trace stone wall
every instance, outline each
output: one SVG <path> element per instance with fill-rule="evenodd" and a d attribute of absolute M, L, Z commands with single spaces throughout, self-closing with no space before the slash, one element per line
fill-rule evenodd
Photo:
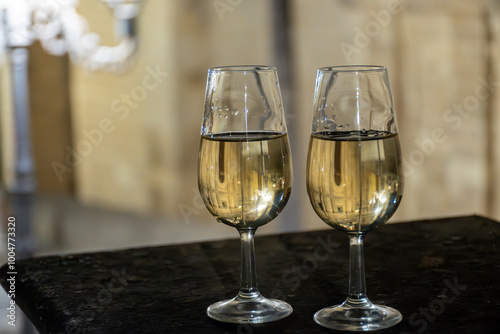
<path fill-rule="evenodd" d="M 326 227 L 312 211 L 305 189 L 305 162 L 309 136 L 316 69 L 322 66 L 356 63 L 386 65 L 390 73 L 407 172 L 407 184 L 403 202 L 394 219 L 399 220 L 478 213 L 500 219 L 500 96 L 496 82 L 500 81 L 500 7 L 492 0 L 421 0 L 417 1 L 375 0 L 288 0 L 292 68 L 291 79 L 292 113 L 288 115 L 288 124 L 295 137 L 293 141 L 294 179 L 293 199 L 298 205 L 288 208 L 270 230 L 283 230 Z M 91 205 L 133 212 L 147 213 L 169 217 L 174 222 L 200 222 L 213 219 L 200 204 L 196 174 L 200 127 L 207 68 L 215 65 L 248 64 L 280 64 L 275 56 L 274 13 L 271 1 L 185 0 L 149 0 L 144 7 L 139 24 L 141 46 L 133 67 L 124 74 L 88 73 L 75 65 L 69 65 L 70 79 L 72 147 L 83 156 L 78 167 L 63 176 L 74 181 L 76 198 Z M 111 15 L 95 0 L 81 1 L 80 13 L 91 18 L 91 28 L 103 36 L 103 43 L 113 44 Z M 65 153 L 65 146 L 56 143 L 52 148 L 37 146 L 37 164 L 46 171 L 48 155 L 59 160 Z M 50 191 L 60 187 L 55 174 L 40 173 L 41 191 Z M 34 117 L 34 132 L 46 127 L 43 119 Z M 33 81 L 32 91 L 40 90 L 44 81 Z M 55 121 L 60 116 L 48 115 L 53 118 L 54 129 L 65 126 Z"/>

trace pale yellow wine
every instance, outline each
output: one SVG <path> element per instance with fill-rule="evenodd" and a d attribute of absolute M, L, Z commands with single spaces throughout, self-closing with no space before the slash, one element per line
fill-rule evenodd
<path fill-rule="evenodd" d="M 391 217 L 396 210 L 402 198 L 404 183 L 400 150 L 398 135 L 380 131 L 323 132 L 313 134 L 310 141 L 307 169 L 307 189 L 313 208 L 323 221 L 335 228 L 349 232 L 365 232 L 371 230 L 384 223 Z"/>
<path fill-rule="evenodd" d="M 271 221 L 283 210 L 291 194 L 292 182 L 292 166 L 288 138 L 286 134 L 271 132 L 233 132 L 217 134 L 212 136 L 202 136 L 199 159 L 199 190 L 206 206 L 219 222 L 239 228 L 255 228 Z"/>

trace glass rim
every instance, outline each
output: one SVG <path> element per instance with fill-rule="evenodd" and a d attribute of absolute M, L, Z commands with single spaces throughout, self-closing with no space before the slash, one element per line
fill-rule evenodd
<path fill-rule="evenodd" d="M 379 71 L 387 71 L 387 68 L 385 66 L 377 65 L 340 65 L 338 66 L 328 66 L 319 68 L 318 71 L 325 72 L 358 72 Z"/>
<path fill-rule="evenodd" d="M 276 71 L 276 67 L 275 66 L 263 65 L 232 65 L 228 66 L 218 66 L 209 68 L 209 72 L 214 72 L 231 71 L 235 72 L 252 71 Z"/>

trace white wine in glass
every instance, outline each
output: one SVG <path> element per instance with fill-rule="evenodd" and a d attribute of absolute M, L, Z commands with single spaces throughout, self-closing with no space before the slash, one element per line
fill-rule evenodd
<path fill-rule="evenodd" d="M 314 210 L 323 221 L 334 228 L 347 233 L 350 243 L 349 291 L 346 300 L 341 304 L 322 309 L 314 315 L 314 320 L 319 324 L 330 329 L 353 331 L 367 331 L 392 327 L 403 319 L 400 312 L 390 307 L 373 304 L 367 297 L 365 280 L 363 246 L 363 241 L 365 234 L 387 222 L 396 210 L 402 198 L 404 186 L 403 172 L 397 125 L 386 67 L 378 66 L 338 66 L 318 69 L 316 85 L 313 123 L 307 163 L 307 188 L 309 197 Z"/>
<path fill-rule="evenodd" d="M 284 208 L 291 194 L 292 182 L 292 165 L 283 107 L 276 69 L 268 66 L 230 66 L 209 69 L 201 136 L 198 171 L 199 191 L 207 208 L 217 221 L 236 228 L 241 237 L 241 266 L 240 289 L 236 298 L 214 303 L 207 310 L 208 316 L 219 321 L 234 323 L 263 323 L 284 318 L 293 312 L 292 307 L 284 301 L 264 298 L 257 289 L 254 251 L 254 235 L 257 228 L 272 221 Z"/>
<path fill-rule="evenodd" d="M 347 132 L 324 132 L 316 133 L 311 136 L 309 152 L 311 162 L 308 167 L 308 189 L 311 202 L 315 210 L 324 222 L 337 229 L 349 232 L 366 232 L 384 223 L 393 215 L 401 200 L 403 189 L 400 170 L 401 164 L 399 156 L 400 149 L 398 135 L 383 131 L 360 132 L 354 131 Z"/>
<path fill-rule="evenodd" d="M 200 191 L 208 209 L 217 220 L 228 225 L 240 228 L 256 228 L 267 223 L 278 215 L 284 208 L 291 192 L 292 182 L 292 171 L 289 158 L 288 138 L 286 134 L 275 132 L 261 131 L 242 134 L 238 133 L 222 133 L 212 136 L 202 136 L 200 152 L 200 166 L 207 166 L 199 169 Z"/>

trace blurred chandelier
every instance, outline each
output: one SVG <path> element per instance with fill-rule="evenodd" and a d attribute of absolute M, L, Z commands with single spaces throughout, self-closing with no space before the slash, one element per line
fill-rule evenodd
<path fill-rule="evenodd" d="M 55 55 L 62 55 L 68 53 L 74 63 L 80 64 L 87 69 L 93 70 L 102 69 L 116 71 L 122 68 L 136 49 L 137 45 L 135 22 L 142 0 L 100 0 L 111 8 L 117 25 L 116 34 L 119 40 L 119 44 L 111 47 L 100 45 L 100 37 L 96 34 L 89 31 L 86 19 L 78 14 L 76 10 L 80 0 L 0 0 L 0 53 L 10 48 L 26 47 L 32 44 L 35 40 L 39 40 L 43 48 L 49 53 Z"/>

